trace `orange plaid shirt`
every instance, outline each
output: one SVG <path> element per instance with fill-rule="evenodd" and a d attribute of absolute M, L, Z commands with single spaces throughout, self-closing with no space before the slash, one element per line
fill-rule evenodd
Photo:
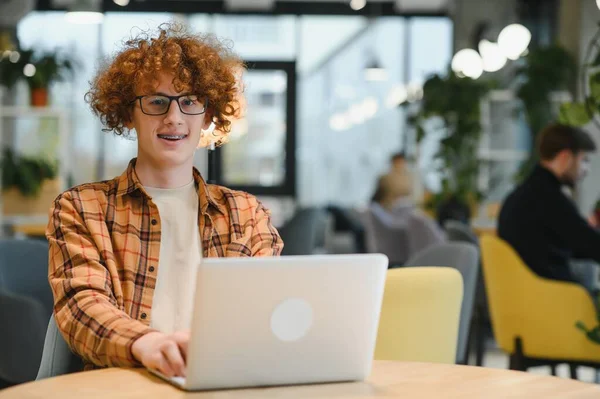
<path fill-rule="evenodd" d="M 134 341 L 146 333 L 153 331 L 150 327 L 152 304 L 158 271 L 161 234 L 161 221 L 157 207 L 144 189 L 135 172 L 133 159 L 124 173 L 113 180 L 82 185 L 69 189 L 56 199 L 50 211 L 50 219 L 46 232 L 49 243 L 49 280 L 54 296 L 54 312 L 58 327 L 74 352 L 83 358 L 87 369 L 96 366 L 139 366 L 130 351 Z M 198 189 L 199 203 L 198 221 L 204 257 L 277 256 L 284 245 L 277 231 L 271 224 L 269 211 L 252 195 L 205 183 L 198 171 L 194 169 L 194 178 Z"/>

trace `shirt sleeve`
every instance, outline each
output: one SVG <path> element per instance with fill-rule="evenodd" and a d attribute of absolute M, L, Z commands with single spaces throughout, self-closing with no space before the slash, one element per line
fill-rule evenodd
<path fill-rule="evenodd" d="M 49 244 L 49 281 L 54 297 L 54 311 L 58 328 L 73 351 L 85 360 L 99 366 L 119 366 L 128 367 L 141 365 L 133 358 L 131 347 L 138 338 L 153 330 L 141 322 L 132 318 L 118 307 L 112 288 L 111 276 L 97 247 L 77 207 L 72 193 L 66 192 L 57 198 L 50 210 L 50 218 L 46 233 Z"/>
<path fill-rule="evenodd" d="M 251 250 L 251 256 L 278 256 L 281 254 L 284 244 L 276 228 L 272 225 L 271 221 L 270 212 L 264 207 L 260 201 L 257 201 L 257 205 L 254 217 L 255 217 L 255 221 L 254 228 L 250 242 Z"/>

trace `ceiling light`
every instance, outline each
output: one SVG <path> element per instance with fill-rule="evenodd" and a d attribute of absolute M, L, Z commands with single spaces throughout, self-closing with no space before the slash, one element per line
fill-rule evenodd
<path fill-rule="evenodd" d="M 379 107 L 378 105 L 378 101 L 373 97 L 368 97 L 363 101 L 362 106 L 364 115 L 366 119 L 370 119 L 376 115 Z"/>
<path fill-rule="evenodd" d="M 113 0 L 114 3 L 120 6 L 124 7 L 128 5 L 130 1 L 131 0 Z"/>
<path fill-rule="evenodd" d="M 17 63 L 19 60 L 21 56 L 19 52 L 17 51 L 11 51 L 9 57 L 9 61 L 12 63 Z"/>
<path fill-rule="evenodd" d="M 413 82 L 408 85 L 407 90 L 407 99 L 410 103 L 421 100 L 423 97 L 423 88 L 421 84 L 416 82 Z"/>
<path fill-rule="evenodd" d="M 36 71 L 36 67 L 32 64 L 29 63 L 25 65 L 23 69 L 23 74 L 28 77 L 32 77 L 35 75 Z"/>
<path fill-rule="evenodd" d="M 386 100 L 386 108 L 394 108 L 403 103 L 407 100 L 408 95 L 407 88 L 403 85 L 398 85 L 391 90 Z"/>
<path fill-rule="evenodd" d="M 478 52 L 472 49 L 462 49 L 456 53 L 452 59 L 451 67 L 454 72 L 458 74 L 462 74 L 469 77 L 473 79 L 477 79 L 482 75 L 483 71 L 483 62 L 481 57 Z"/>
<path fill-rule="evenodd" d="M 527 49 L 531 39 L 531 33 L 525 26 L 518 24 L 510 24 L 501 31 L 498 37 L 498 44 L 502 52 L 508 59 L 515 60 L 519 58 Z"/>
<path fill-rule="evenodd" d="M 363 9 L 366 5 L 367 1 L 365 0 L 351 0 L 350 2 L 350 6 L 353 10 L 357 11 Z"/>
<path fill-rule="evenodd" d="M 387 72 L 376 60 L 372 60 L 374 61 L 367 65 L 365 69 L 365 79 L 368 81 L 383 81 L 387 80 Z"/>
<path fill-rule="evenodd" d="M 342 113 L 338 113 L 340 114 L 335 114 L 330 118 L 329 123 L 330 128 L 335 131 L 341 131 L 346 130 L 351 127 L 351 124 L 346 115 Z"/>
<path fill-rule="evenodd" d="M 494 43 L 484 39 L 480 41 L 478 48 L 482 59 L 483 65 L 483 70 L 487 72 L 495 72 L 501 69 L 506 63 L 507 59 L 497 43 Z"/>
<path fill-rule="evenodd" d="M 357 125 L 362 123 L 365 122 L 366 118 L 365 110 L 364 109 L 362 103 L 358 103 L 351 106 L 347 113 L 348 118 L 351 123 Z"/>

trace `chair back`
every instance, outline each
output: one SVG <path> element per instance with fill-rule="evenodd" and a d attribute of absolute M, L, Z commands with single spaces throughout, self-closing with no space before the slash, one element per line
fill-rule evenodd
<path fill-rule="evenodd" d="M 45 332 L 48 319 L 52 311 L 53 299 L 48 280 L 48 244 L 42 240 L 5 239 L 0 241 L 0 379 L 13 384 L 28 382 L 35 379 L 42 353 Z"/>
<path fill-rule="evenodd" d="M 450 220 L 445 223 L 444 227 L 446 231 L 447 239 L 452 242 L 464 242 L 474 244 L 479 250 L 480 244 L 479 239 L 473 230 L 468 225 L 458 221 Z M 484 280 L 484 270 L 480 266 L 475 297 L 475 304 L 477 315 L 479 322 L 485 324 L 485 326 L 489 325 L 490 316 L 487 295 Z M 480 328 L 487 328 L 480 324 Z"/>
<path fill-rule="evenodd" d="M 446 242 L 446 237 L 444 232 L 433 219 L 414 208 L 407 217 L 408 222 L 409 244 L 409 249 L 408 254 L 410 259 L 422 251 L 432 246 Z"/>
<path fill-rule="evenodd" d="M 444 228 L 446 232 L 447 237 L 449 241 L 458 242 L 467 242 L 479 246 L 479 240 L 476 235 L 469 226 L 461 222 L 453 220 L 449 220 L 444 224 Z"/>
<path fill-rule="evenodd" d="M 523 294 L 529 287 L 533 288 L 536 283 L 536 276 L 524 263 L 512 247 L 501 238 L 490 236 L 483 236 L 481 242 L 482 259 L 486 289 L 488 294 L 489 305 L 495 338 L 499 346 L 508 353 L 512 353 L 514 349 L 514 338 L 520 335 L 515 329 L 518 324 L 527 323 L 528 308 L 533 307 L 533 304 L 524 302 Z"/>
<path fill-rule="evenodd" d="M 597 312 L 590 295 L 581 285 L 569 282 L 551 280 L 540 277 L 530 270 L 510 245 L 496 236 L 486 235 L 481 238 L 481 247 L 485 282 L 489 300 L 492 323 L 495 338 L 500 348 L 509 353 L 515 353 L 515 339 L 521 338 L 525 355 L 536 358 L 577 360 L 598 362 L 600 358 L 600 345 L 595 344 L 582 332 L 575 327 L 576 323 L 581 321 L 590 329 L 597 325 Z"/>
<path fill-rule="evenodd" d="M 422 267 L 420 268 L 401 268 L 388 270 L 378 332 L 375 354 L 375 360 L 385 360 L 431 362 L 453 364 L 456 358 L 457 342 L 463 287 L 461 274 L 457 270 L 446 267 Z"/>
<path fill-rule="evenodd" d="M 294 215 L 284 226 L 279 229 L 279 233 L 284 243 L 284 248 L 281 255 L 311 255 L 323 244 L 327 223 L 327 215 L 324 209 L 317 208 L 305 208 L 297 211 Z"/>
<path fill-rule="evenodd" d="M 36 380 L 53 377 L 80 371 L 83 369 L 83 362 L 78 356 L 72 353 L 63 337 L 60 333 L 56 324 L 53 314 L 49 321 L 45 339 L 42 357 L 37 375 Z"/>
<path fill-rule="evenodd" d="M 384 222 L 371 208 L 364 213 L 362 218 L 364 224 L 366 244 L 367 251 L 371 253 L 382 253 L 388 256 L 390 267 L 401 265 L 405 263 L 409 256 L 410 246 L 409 227 L 409 223 L 398 223 L 392 224 Z"/>
<path fill-rule="evenodd" d="M 456 361 L 460 364 L 466 364 L 467 360 L 468 346 L 471 322 L 473 313 L 475 296 L 479 271 L 479 251 L 474 245 L 465 243 L 449 243 L 432 246 L 417 254 L 406 263 L 406 267 L 433 266 L 450 267 L 459 271 L 462 277 L 463 283 L 463 298 L 460 313 L 460 319 L 457 348 L 457 356 Z"/>

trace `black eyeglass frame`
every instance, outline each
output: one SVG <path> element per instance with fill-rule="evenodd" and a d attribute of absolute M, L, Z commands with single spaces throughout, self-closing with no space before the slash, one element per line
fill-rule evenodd
<path fill-rule="evenodd" d="M 132 104 L 139 100 L 140 109 L 144 114 L 152 116 L 157 116 L 164 115 L 168 113 L 172 102 L 175 100 L 182 114 L 189 115 L 201 115 L 205 113 L 208 108 L 209 102 L 208 97 L 204 97 L 205 101 L 203 111 L 199 113 L 190 113 L 183 111 L 180 104 L 178 100 L 183 97 L 195 96 L 191 94 L 190 93 L 177 96 L 170 96 L 162 94 L 156 94 L 136 96 L 134 100 L 130 103 Z M 158 114 L 154 114 L 148 113 L 144 111 L 142 103 L 142 98 L 151 96 L 154 96 L 168 98 L 169 100 L 168 106 L 166 108 L 165 112 Z M 195 95 L 199 99 L 203 97 Z"/>

